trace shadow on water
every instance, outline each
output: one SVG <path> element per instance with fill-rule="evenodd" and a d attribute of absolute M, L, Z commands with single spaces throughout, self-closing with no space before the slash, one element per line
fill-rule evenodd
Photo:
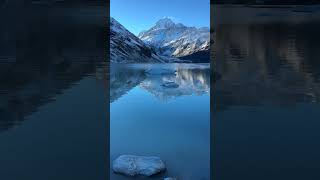
<path fill-rule="evenodd" d="M 105 27 L 106 13 L 105 6 L 95 6 L 91 8 L 87 6 L 72 7 L 22 6 L 15 4 L 9 4 L 6 9 L 4 5 L 0 12 L 1 27 L 0 33 L 0 137 L 3 147 L 0 152 L 1 156 L 1 178 L 9 180 L 22 179 L 106 179 L 108 166 L 107 159 L 108 149 L 106 145 L 108 141 L 107 116 L 107 74 L 108 68 L 105 62 Z"/>

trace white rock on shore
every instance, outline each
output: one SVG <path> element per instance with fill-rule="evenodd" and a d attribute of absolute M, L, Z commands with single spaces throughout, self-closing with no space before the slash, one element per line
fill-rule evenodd
<path fill-rule="evenodd" d="M 126 155 L 122 155 L 113 161 L 113 171 L 117 173 L 123 174 L 129 176 L 143 175 L 144 176 L 151 176 L 155 174 L 159 173 L 165 170 L 165 165 L 162 160 L 158 157 L 150 156 L 144 156 Z"/>

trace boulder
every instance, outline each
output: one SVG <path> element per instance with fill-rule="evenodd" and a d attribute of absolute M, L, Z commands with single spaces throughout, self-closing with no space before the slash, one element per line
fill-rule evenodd
<path fill-rule="evenodd" d="M 123 174 L 129 176 L 135 176 L 139 175 L 146 176 L 151 176 L 159 173 L 165 170 L 165 165 L 163 161 L 158 157 L 150 156 L 144 156 L 126 155 L 122 155 L 113 161 L 113 172 Z"/>

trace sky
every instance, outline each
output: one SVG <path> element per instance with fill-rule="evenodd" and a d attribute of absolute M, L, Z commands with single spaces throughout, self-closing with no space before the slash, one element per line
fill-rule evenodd
<path fill-rule="evenodd" d="M 210 0 L 110 0 L 110 15 L 114 18 L 130 31 L 136 35 L 142 31 L 150 28 L 160 19 L 165 17 L 169 17 L 175 22 L 181 23 L 187 26 L 204 27 L 210 27 Z"/>

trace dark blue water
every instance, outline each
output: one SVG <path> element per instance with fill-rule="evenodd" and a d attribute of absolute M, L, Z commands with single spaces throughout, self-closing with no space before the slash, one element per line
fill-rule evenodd
<path fill-rule="evenodd" d="M 40 179 L 53 180 L 69 180 L 108 179 L 108 135 L 109 129 L 107 119 L 108 115 L 107 74 L 108 67 L 104 65 L 105 42 L 103 38 L 105 29 L 103 21 L 104 9 L 76 8 L 20 8 L 16 9 L 1 9 L 0 16 L 1 23 L 0 36 L 0 140 L 1 144 L 0 153 L 0 178 L 7 180 L 36 180 Z"/>
<path fill-rule="evenodd" d="M 290 9 L 286 9 L 230 7 L 217 7 L 215 43 L 214 47 L 216 64 L 216 71 L 221 74 L 221 79 L 217 80 L 213 87 L 213 99 L 214 111 L 212 127 L 213 134 L 212 143 L 212 151 L 213 159 L 212 163 L 213 177 L 217 180 L 225 180 L 244 179 L 248 180 L 305 179 L 311 180 L 320 178 L 319 168 L 320 156 L 320 74 L 320 33 L 319 9 L 314 13 L 294 12 Z"/>
<path fill-rule="evenodd" d="M 178 177 L 179 179 L 190 180 L 198 179 L 201 180 L 210 180 L 210 72 L 210 68 L 209 64 L 132 64 L 130 65 L 112 65 L 110 77 L 110 96 L 111 100 L 110 107 L 110 156 L 111 160 L 122 154 L 146 155 L 159 156 L 165 163 L 167 167 L 167 171 L 150 179 L 162 179 L 165 177 Z M 117 180 L 124 179 L 131 179 L 120 175 L 117 175 L 111 172 L 111 179 Z M 174 83 L 176 86 L 164 86 L 169 82 Z"/>

